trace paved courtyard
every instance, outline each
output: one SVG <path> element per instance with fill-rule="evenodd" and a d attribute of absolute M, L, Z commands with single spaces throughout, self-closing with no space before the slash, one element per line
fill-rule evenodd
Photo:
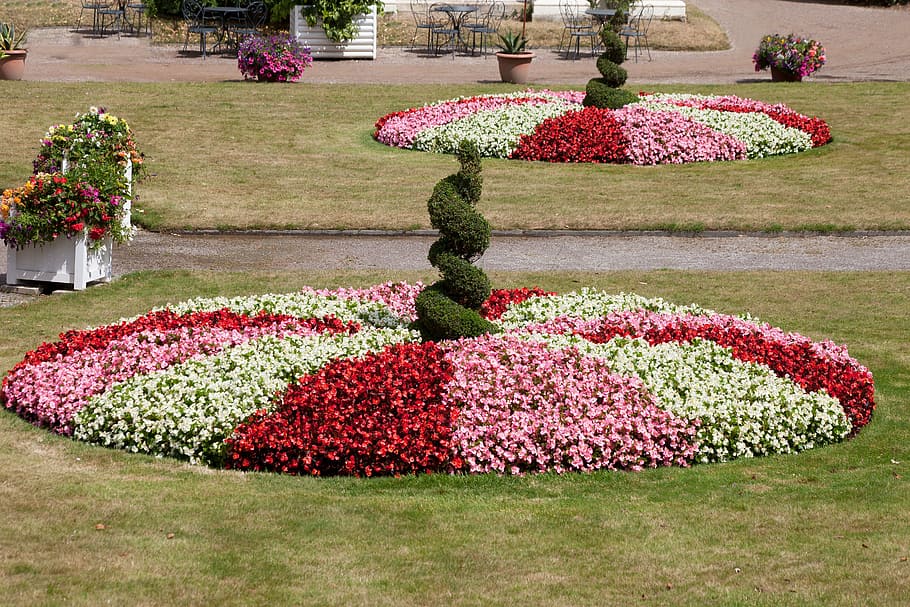
<path fill-rule="evenodd" d="M 693 2 L 727 30 L 732 48 L 726 51 L 694 53 L 653 51 L 653 61 L 626 62 L 630 83 L 730 83 L 769 79 L 768 73 L 754 73 L 750 57 L 762 36 L 770 32 L 788 33 L 794 30 L 824 42 L 829 62 L 812 80 L 817 81 L 910 80 L 910 7 L 879 9 L 792 0 L 697 0 Z M 195 81 L 202 82 L 240 80 L 235 58 L 215 55 L 204 60 L 196 54 L 179 54 L 182 45 L 152 46 L 147 39 L 130 37 L 93 39 L 60 27 L 30 33 L 27 79 L 46 81 Z M 377 60 L 319 61 L 305 73 L 304 82 L 337 83 L 463 83 L 499 81 L 495 58 L 458 57 L 453 61 L 450 56 L 428 57 L 400 48 L 380 48 Z M 596 74 L 592 59 L 565 60 L 559 53 L 543 49 L 534 61 L 532 79 L 539 84 L 580 84 Z"/>

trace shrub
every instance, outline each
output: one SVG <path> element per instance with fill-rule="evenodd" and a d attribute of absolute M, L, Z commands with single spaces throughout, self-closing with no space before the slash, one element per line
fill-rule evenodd
<path fill-rule="evenodd" d="M 602 62 L 611 62 L 619 65 L 625 61 L 626 47 L 621 38 L 614 32 L 608 29 L 604 29 L 601 33 L 601 38 L 605 52 L 597 59 L 597 69 L 603 73 L 601 66 Z"/>
<path fill-rule="evenodd" d="M 628 76 L 627 70 L 616 64 L 611 62 L 604 62 L 601 70 L 602 78 L 596 79 L 612 88 L 618 88 L 624 85 Z"/>
<path fill-rule="evenodd" d="M 480 256 L 489 244 L 491 225 L 473 208 L 480 198 L 482 186 L 481 165 L 478 150 L 473 143 L 462 142 L 458 153 L 461 169 L 458 173 L 445 178 L 437 184 L 428 202 L 428 209 L 433 227 L 440 231 L 441 236 L 430 248 L 428 258 L 431 264 L 439 270 L 443 278 L 417 296 L 416 305 L 418 318 L 416 325 L 425 340 L 439 340 L 478 335 L 496 331 L 495 325 L 483 319 L 477 312 L 492 290 L 484 271 L 472 265 L 472 260 Z"/>
<path fill-rule="evenodd" d="M 603 79 L 591 79 L 586 86 L 586 96 L 583 102 L 583 106 L 607 109 L 618 109 L 629 104 L 634 102 L 638 99 L 637 95 L 629 91 L 611 86 L 611 84 Z"/>
<path fill-rule="evenodd" d="M 606 51 L 598 58 L 596 64 L 602 78 L 590 80 L 586 87 L 586 95 L 582 103 L 586 107 L 617 109 L 638 100 L 638 96 L 630 92 L 618 89 L 626 82 L 628 74 L 620 65 L 625 59 L 625 46 L 617 34 L 605 28 L 600 34 Z"/>

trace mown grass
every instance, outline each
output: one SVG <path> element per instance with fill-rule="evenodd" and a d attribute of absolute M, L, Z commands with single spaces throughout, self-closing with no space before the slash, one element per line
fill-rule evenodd
<path fill-rule="evenodd" d="M 0 185 L 7 187 L 25 181 L 45 129 L 97 104 L 130 121 L 154 176 L 139 187 L 146 226 L 153 228 L 428 228 L 425 204 L 434 183 L 457 168 L 452 157 L 390 148 L 371 139 L 374 122 L 387 113 L 461 95 L 516 90 L 511 85 L 349 85 L 309 84 L 270 86 L 240 82 L 208 84 L 77 84 L 22 82 L 5 84 L 4 146 L 0 154 Z M 832 127 L 834 143 L 802 154 L 747 161 L 650 167 L 533 163 L 495 159 L 485 160 L 484 214 L 496 228 L 649 229 L 667 226 L 698 226 L 705 230 L 906 229 L 910 226 L 905 159 L 910 155 L 908 83 L 802 84 L 798 86 L 760 83 L 725 86 L 660 86 L 647 89 L 737 95 L 786 104 L 805 114 L 822 116 Z"/>
<path fill-rule="evenodd" d="M 873 422 L 851 441 L 801 454 L 682 469 L 519 478 L 426 476 L 395 479 L 310 479 L 217 471 L 80 444 L 36 429 L 6 411 L 0 413 L 0 600 L 2 605 L 482 605 L 858 605 L 897 606 L 907 604 L 910 453 L 910 348 L 907 343 L 910 273 L 698 273 L 661 271 L 600 274 L 495 274 L 499 286 L 539 285 L 563 291 L 587 285 L 701 303 L 729 313 L 747 311 L 786 329 L 842 343 L 875 374 L 878 406 Z M 300 285 L 367 284 L 389 279 L 429 279 L 429 275 L 363 273 L 230 275 L 151 272 L 131 275 L 110 285 L 0 311 L 4 335 L 0 363 L 5 370 L 29 349 L 63 329 L 97 324 L 140 313 L 157 304 L 193 296 L 296 289 Z"/>

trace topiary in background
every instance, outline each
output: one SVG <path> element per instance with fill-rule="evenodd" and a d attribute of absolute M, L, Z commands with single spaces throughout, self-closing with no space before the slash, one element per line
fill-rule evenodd
<path fill-rule="evenodd" d="M 478 311 L 491 292 L 491 285 L 485 273 L 472 264 L 490 244 L 491 226 L 474 208 L 480 197 L 482 189 L 481 163 L 479 152 L 473 143 L 462 141 L 457 155 L 462 169 L 437 183 L 427 204 L 432 226 L 441 232 L 440 238 L 431 245 L 428 257 L 431 264 L 439 270 L 441 279 L 421 292 L 416 301 L 418 319 L 415 324 L 426 342 L 475 336 L 498 331 L 497 327 L 480 316 Z"/>
<path fill-rule="evenodd" d="M 621 88 L 625 83 L 628 75 L 626 70 L 619 65 L 625 61 L 626 48 L 619 36 L 608 28 L 601 31 L 601 38 L 605 51 L 598 59 L 596 65 L 602 77 L 589 80 L 586 89 L 586 94 L 582 105 L 602 108 L 617 109 L 638 100 L 637 95 Z"/>

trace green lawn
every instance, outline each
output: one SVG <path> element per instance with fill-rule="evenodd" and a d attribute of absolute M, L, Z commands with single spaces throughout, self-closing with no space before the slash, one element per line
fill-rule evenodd
<path fill-rule="evenodd" d="M 425 203 L 437 179 L 458 169 L 452 157 L 389 148 L 371 140 L 374 121 L 386 113 L 460 95 L 511 90 L 509 85 L 489 84 L 471 86 L 315 85 L 262 86 L 256 83 L 184 84 L 73 84 L 21 82 L 4 84 L 4 162 L 0 164 L 0 186 L 8 187 L 25 181 L 45 129 L 97 104 L 130 121 L 154 176 L 140 186 L 140 221 L 151 228 L 375 228 L 408 229 L 429 227 Z M 485 190 L 480 209 L 496 228 L 817 230 L 910 229 L 906 163 L 910 150 L 906 126 L 910 118 L 910 83 L 784 84 L 761 83 L 727 86 L 654 86 L 655 90 L 727 94 L 785 103 L 803 113 L 823 117 L 832 127 L 834 143 L 803 154 L 749 161 L 651 167 L 549 164 L 490 159 L 484 162 Z"/>
<path fill-rule="evenodd" d="M 397 479 L 310 479 L 217 471 L 75 443 L 34 428 L 6 411 L 0 414 L 0 604 L 5 605 L 691 605 L 696 606 L 907 605 L 910 570 L 910 344 L 910 273 L 661 272 L 545 275 L 492 274 L 496 286 L 539 285 L 565 292 L 586 285 L 703 304 L 724 312 L 748 312 L 791 331 L 841 343 L 876 375 L 878 409 L 872 422 L 855 440 L 801 454 L 682 469 L 519 478 L 426 476 Z M 149 273 L 132 274 L 111 284 L 0 311 L 0 365 L 6 370 L 28 350 L 64 329 L 106 323 L 190 296 L 288 290 L 304 285 L 368 284 L 384 280 L 432 278 L 415 274 L 283 274 Z"/>

